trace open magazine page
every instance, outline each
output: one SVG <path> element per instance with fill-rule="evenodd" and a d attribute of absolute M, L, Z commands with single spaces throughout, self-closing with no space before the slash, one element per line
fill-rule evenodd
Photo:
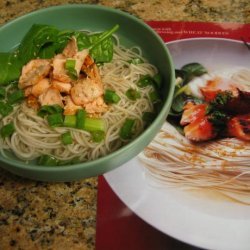
<path fill-rule="evenodd" d="M 96 241 L 96 249 L 99 250 L 107 249 L 132 250 L 149 250 L 153 249 L 157 250 L 164 249 L 198 249 L 198 248 L 184 243 L 173 238 L 159 231 L 145 222 L 132 212 L 132 210 L 125 205 L 112 190 L 103 176 L 99 176 L 97 212 Z M 235 40 L 238 42 L 242 42 L 242 46 L 246 46 L 246 54 L 249 49 L 249 61 L 250 59 L 250 24 L 228 23 L 213 23 L 191 22 L 176 22 L 154 21 L 147 22 L 161 37 L 165 41 L 167 45 L 174 41 L 189 39 L 216 39 Z M 178 68 L 180 65 L 176 65 Z"/>

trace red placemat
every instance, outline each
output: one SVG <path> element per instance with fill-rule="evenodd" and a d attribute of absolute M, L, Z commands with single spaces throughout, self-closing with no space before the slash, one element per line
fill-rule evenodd
<path fill-rule="evenodd" d="M 187 250 L 194 249 L 199 249 L 174 239 L 162 233 L 146 223 L 131 211 L 116 195 L 112 190 L 102 175 L 98 180 L 97 218 L 96 233 L 96 250 L 144 250 L 183 249 Z M 169 42 L 175 40 L 200 37 L 215 38 L 222 38 L 238 40 L 243 42 L 250 49 L 250 24 L 228 23 L 216 23 L 194 22 L 177 22 L 155 21 L 151 21 L 147 23 L 155 29 L 165 42 Z"/>

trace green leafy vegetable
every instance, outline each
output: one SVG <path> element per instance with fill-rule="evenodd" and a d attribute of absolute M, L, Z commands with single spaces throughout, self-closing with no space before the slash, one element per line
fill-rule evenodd
<path fill-rule="evenodd" d="M 22 61 L 24 65 L 25 64 L 30 61 L 30 60 L 38 57 L 40 50 L 46 46 L 48 44 L 50 44 L 56 41 L 59 31 L 58 29 L 53 26 L 40 24 L 34 24 L 26 34 L 19 46 L 19 57 Z"/>
<path fill-rule="evenodd" d="M 63 115 L 60 113 L 54 113 L 56 114 L 51 114 L 47 116 L 47 119 L 49 126 L 54 127 L 62 126 L 63 124 Z"/>
<path fill-rule="evenodd" d="M 5 99 L 6 92 L 5 88 L 1 87 L 0 88 L 0 99 Z"/>
<path fill-rule="evenodd" d="M 23 64 L 21 60 L 18 57 L 16 52 L 12 52 L 14 53 L 0 53 L 0 85 L 5 85 L 9 83 L 18 79 L 21 73 L 22 66 Z"/>
<path fill-rule="evenodd" d="M 150 92 L 149 93 L 149 97 L 152 103 L 154 104 L 161 101 L 158 91 L 154 90 Z"/>
<path fill-rule="evenodd" d="M 73 139 L 70 132 L 65 132 L 67 133 L 62 134 L 62 138 L 61 136 L 62 142 L 64 145 L 68 145 L 73 143 Z"/>
<path fill-rule="evenodd" d="M 1 128 L 0 133 L 2 138 L 5 138 L 10 136 L 14 133 L 15 129 L 15 128 L 13 123 L 10 123 L 6 125 Z"/>
<path fill-rule="evenodd" d="M 127 118 L 124 123 L 120 130 L 119 134 L 121 139 L 126 140 L 131 139 L 133 135 L 133 129 L 135 124 L 135 120 L 133 119 L 131 119 Z"/>
<path fill-rule="evenodd" d="M 117 103 L 119 102 L 121 98 L 117 95 L 115 91 L 107 89 L 104 94 L 104 98 L 105 102 L 109 104 L 110 103 Z"/>
<path fill-rule="evenodd" d="M 155 84 L 154 83 L 154 82 L 153 78 L 149 75 L 143 75 L 143 77 L 142 75 L 137 83 L 137 86 L 141 88 L 143 88 L 147 86 Z"/>
<path fill-rule="evenodd" d="M 13 104 L 18 102 L 24 99 L 25 95 L 24 97 L 24 93 L 23 90 L 17 90 L 14 92 L 9 94 L 8 97 L 8 102 L 9 104 Z"/>
<path fill-rule="evenodd" d="M 185 82 L 187 83 L 193 79 L 195 77 L 203 75 L 203 74 L 207 73 L 207 72 L 206 68 L 202 65 L 198 63 L 190 63 L 185 65 L 180 69 L 185 72 Z"/>
<path fill-rule="evenodd" d="M 130 89 L 127 90 L 125 94 L 127 97 L 129 99 L 133 101 L 134 101 L 140 98 L 141 97 L 140 92 L 135 89 L 130 88 Z"/>
<path fill-rule="evenodd" d="M 43 105 L 40 109 L 37 114 L 42 117 L 43 117 L 50 114 L 62 113 L 63 112 L 63 108 L 59 105 Z"/>
<path fill-rule="evenodd" d="M 9 104 L 8 103 L 0 102 L 0 114 L 4 117 L 11 113 L 13 111 L 13 107 Z"/>

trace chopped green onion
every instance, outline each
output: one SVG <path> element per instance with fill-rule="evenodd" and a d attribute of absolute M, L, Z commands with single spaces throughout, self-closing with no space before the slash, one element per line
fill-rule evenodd
<path fill-rule="evenodd" d="M 76 126 L 76 121 L 77 119 L 75 115 L 65 115 L 63 125 L 67 127 L 70 127 L 75 128 Z"/>
<path fill-rule="evenodd" d="M 72 59 L 67 59 L 65 65 L 65 69 L 66 69 L 68 74 L 72 80 L 77 80 L 78 77 L 77 72 L 75 68 L 76 60 Z"/>
<path fill-rule="evenodd" d="M 48 155 L 43 155 L 39 157 L 37 162 L 39 166 L 40 165 L 51 166 L 56 166 L 58 165 L 58 161 L 55 157 Z"/>
<path fill-rule="evenodd" d="M 61 113 L 57 113 L 55 114 L 51 114 L 47 116 L 47 118 L 49 126 L 53 127 L 57 127 L 63 125 L 63 115 Z"/>
<path fill-rule="evenodd" d="M 72 136 L 71 136 L 70 132 L 65 132 L 67 133 L 62 134 L 61 139 L 62 139 L 62 143 L 65 145 L 72 144 L 73 142 Z"/>
<path fill-rule="evenodd" d="M 154 75 L 153 78 L 155 84 L 157 88 L 160 88 L 162 84 L 162 76 L 158 73 Z"/>
<path fill-rule="evenodd" d="M 155 119 L 156 115 L 155 113 L 151 112 L 144 112 L 142 116 L 142 120 L 148 124 L 150 123 Z"/>
<path fill-rule="evenodd" d="M 2 138 L 8 137 L 12 135 L 14 133 L 15 129 L 14 124 L 12 123 L 10 123 L 6 125 L 1 128 L 0 133 Z"/>
<path fill-rule="evenodd" d="M 8 95 L 8 100 L 9 104 L 13 104 L 19 102 L 19 101 L 24 99 L 25 95 L 24 97 L 24 93 L 23 90 L 18 90 Z"/>
<path fill-rule="evenodd" d="M 143 77 L 142 75 L 137 83 L 137 86 L 141 88 L 143 88 L 149 85 L 153 85 L 154 83 L 154 82 L 153 78 L 149 75 L 143 75 Z"/>
<path fill-rule="evenodd" d="M 130 88 L 130 89 L 127 90 L 126 93 L 125 93 L 128 98 L 129 99 L 135 101 L 135 100 L 140 98 L 141 97 L 140 92 L 135 89 Z"/>
<path fill-rule="evenodd" d="M 86 116 L 86 111 L 82 109 L 78 109 L 76 115 L 76 128 L 80 129 L 84 129 L 84 125 Z"/>
<path fill-rule="evenodd" d="M 130 64 L 134 64 L 137 65 L 145 62 L 144 61 L 144 60 L 140 58 L 134 58 L 128 61 Z"/>
<path fill-rule="evenodd" d="M 13 107 L 9 104 L 8 103 L 0 102 L 0 114 L 4 117 L 11 113 L 13 111 Z"/>
<path fill-rule="evenodd" d="M 92 134 L 92 140 L 95 142 L 100 142 L 104 139 L 105 135 L 104 131 L 94 131 L 90 133 Z"/>
<path fill-rule="evenodd" d="M 5 97 L 6 92 L 5 88 L 0 88 L 0 99 L 4 99 Z"/>
<path fill-rule="evenodd" d="M 127 118 L 124 123 L 120 130 L 119 134 L 121 139 L 125 140 L 133 138 L 132 137 L 133 133 L 133 129 L 135 122 L 135 121 L 136 120 Z"/>
<path fill-rule="evenodd" d="M 45 105 L 41 107 L 37 114 L 42 117 L 44 117 L 46 115 L 50 114 L 61 113 L 63 112 L 63 108 L 59 105 Z"/>
<path fill-rule="evenodd" d="M 108 103 L 117 103 L 119 102 L 121 98 L 117 95 L 115 91 L 109 90 L 108 89 L 105 91 L 104 98 L 105 102 Z"/>
<path fill-rule="evenodd" d="M 84 130 L 89 131 L 87 132 L 101 131 L 105 131 L 105 123 L 103 119 L 97 118 L 92 118 L 86 117 L 85 119 L 84 126 Z"/>
<path fill-rule="evenodd" d="M 156 103 L 160 101 L 160 99 L 159 95 L 157 91 L 152 91 L 149 93 L 149 97 L 152 103 Z"/>

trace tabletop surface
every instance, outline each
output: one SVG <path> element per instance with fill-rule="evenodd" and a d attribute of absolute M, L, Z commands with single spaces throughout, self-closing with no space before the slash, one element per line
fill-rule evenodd
<path fill-rule="evenodd" d="M 79 181 L 68 183 L 45 183 L 28 180 L 15 176 L 0 169 L 0 249 L 94 249 L 95 245 L 96 208 L 97 186 L 97 178 L 91 178 Z M 98 4 L 116 8 L 130 13 L 146 21 L 153 20 L 179 21 L 226 22 L 231 22 L 250 23 L 250 0 L 227 0 L 223 1 L 215 0 L 160 0 L 140 1 L 136 0 L 124 1 L 116 0 L 112 1 L 108 0 L 77 1 L 55 0 L 6 0 L 8 1 L 0 0 L 0 25 L 5 23 L 29 12 L 46 7 L 55 5 L 79 3 Z"/>

